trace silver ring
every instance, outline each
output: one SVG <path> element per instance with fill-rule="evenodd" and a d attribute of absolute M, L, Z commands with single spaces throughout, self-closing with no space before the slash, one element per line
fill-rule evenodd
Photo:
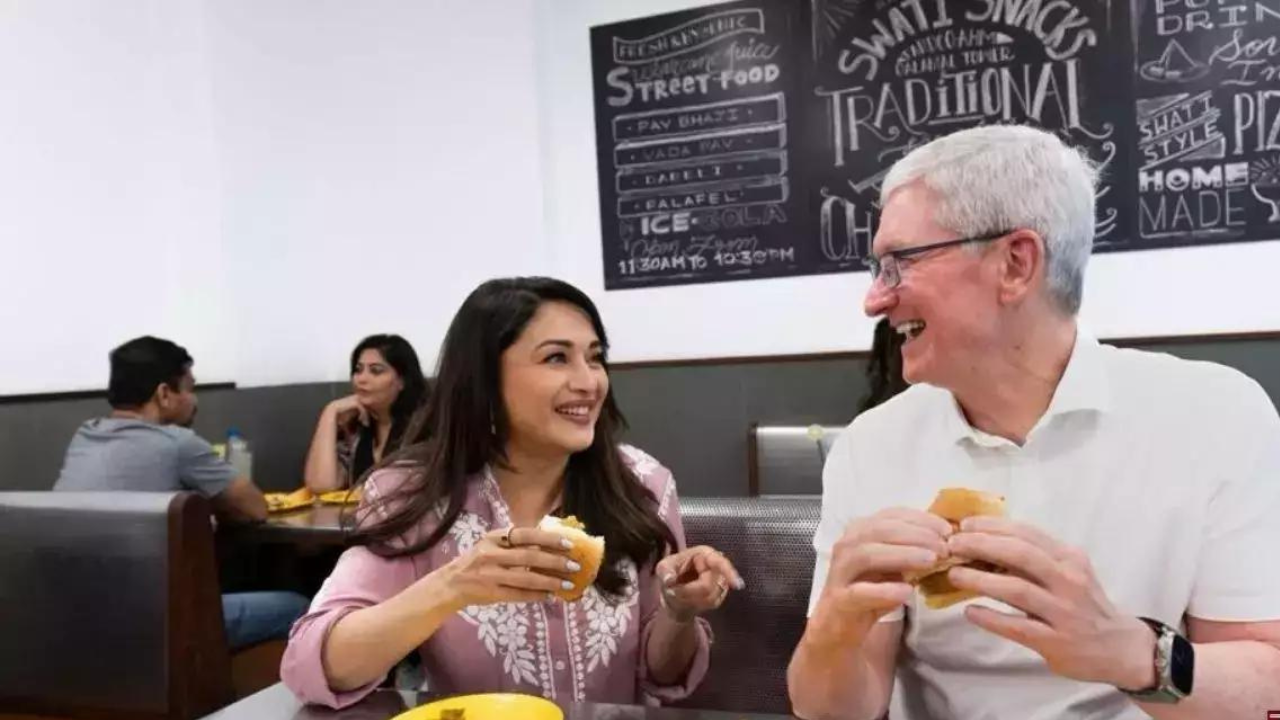
<path fill-rule="evenodd" d="M 514 526 L 509 526 L 499 538 L 499 543 L 501 547 L 508 549 L 512 548 L 513 544 L 511 540 L 511 534 L 514 529 Z"/>

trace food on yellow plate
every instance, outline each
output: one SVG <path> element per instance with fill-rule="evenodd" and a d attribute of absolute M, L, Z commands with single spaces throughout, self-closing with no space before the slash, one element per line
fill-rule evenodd
<path fill-rule="evenodd" d="M 303 487 L 290 493 L 286 497 L 291 500 L 298 502 L 307 502 L 314 499 L 314 495 L 311 490 L 305 487 Z"/>
<path fill-rule="evenodd" d="M 916 586 L 928 608 L 941 609 L 976 596 L 975 593 L 957 588 L 948 579 L 947 572 L 950 568 L 966 564 L 980 570 L 999 571 L 998 567 L 982 561 L 973 561 L 949 556 L 927 570 L 905 574 L 905 580 Z M 941 490 L 929 508 L 929 512 L 949 521 L 954 529 L 958 529 L 960 521 L 970 516 L 1001 516 L 1005 514 L 1004 497 L 990 493 L 962 488 L 947 488 Z"/>
<path fill-rule="evenodd" d="M 511 693 L 490 693 L 450 697 L 417 707 L 396 716 L 394 720 L 563 720 L 564 714 L 557 705 L 541 697 Z"/>
<path fill-rule="evenodd" d="M 282 512 L 308 506 L 314 503 L 316 497 L 308 488 L 304 487 L 290 493 L 264 493 L 269 512 Z"/>
<path fill-rule="evenodd" d="M 604 537 L 588 535 L 585 526 L 574 516 L 562 518 L 548 516 L 539 521 L 539 529 L 561 535 L 573 542 L 573 548 L 568 551 L 568 557 L 579 563 L 582 569 L 566 578 L 574 584 L 573 589 L 556 591 L 557 596 L 567 601 L 574 601 L 580 598 L 595 580 L 604 557 L 605 549 Z"/>
<path fill-rule="evenodd" d="M 332 491 L 323 493 L 318 496 L 319 501 L 324 504 L 358 504 L 361 497 L 361 492 L 359 488 L 352 488 Z"/>

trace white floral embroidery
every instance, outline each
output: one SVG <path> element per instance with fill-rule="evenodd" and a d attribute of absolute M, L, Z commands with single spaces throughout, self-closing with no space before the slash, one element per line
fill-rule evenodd
<path fill-rule="evenodd" d="M 549 670 L 550 656 L 548 631 L 545 610 L 539 605 L 508 603 L 468 607 L 459 612 L 462 619 L 477 627 L 477 637 L 492 656 L 502 658 L 504 672 L 517 684 L 524 683 L 541 689 L 545 697 L 555 698 L 555 686 Z M 469 552 L 492 527 L 506 527 L 510 525 L 510 515 L 491 472 L 486 468 L 482 479 L 481 494 L 488 504 L 495 521 L 491 524 L 478 514 L 463 512 L 449 531 L 459 554 Z M 531 632 L 537 638 L 531 642 Z"/>
<path fill-rule="evenodd" d="M 524 682 L 536 686 L 540 686 L 535 659 L 535 654 L 528 641 L 529 619 L 519 604 L 501 603 L 496 605 L 469 606 L 463 609 L 461 613 L 465 619 L 477 626 L 478 638 L 490 654 L 503 659 L 503 672 L 511 677 L 517 683 Z"/>
<path fill-rule="evenodd" d="M 623 596 L 615 602 L 606 599 L 593 584 L 581 599 L 579 609 L 585 618 L 585 646 L 581 648 L 585 656 L 585 672 L 589 674 L 598 668 L 608 667 L 611 659 L 618 651 L 620 640 L 625 636 L 632 617 L 632 611 L 638 600 L 638 574 L 634 563 L 627 558 L 619 562 L 618 567 L 628 584 Z"/>
<path fill-rule="evenodd" d="M 659 504 L 657 513 L 659 518 L 665 521 L 667 517 L 671 503 L 675 497 L 675 483 L 674 478 L 668 477 Z"/>
<path fill-rule="evenodd" d="M 585 676 L 581 654 L 580 634 L 578 624 L 576 607 L 565 602 L 562 606 L 566 633 L 566 639 L 568 644 L 572 685 L 573 700 L 577 702 L 585 700 Z"/>
<path fill-rule="evenodd" d="M 501 491 L 490 469 L 487 465 L 483 471 L 481 491 L 482 496 L 489 505 L 494 515 L 495 527 L 506 528 L 513 524 L 510 517 L 510 513 L 505 501 L 501 496 Z"/>
<path fill-rule="evenodd" d="M 633 471 L 645 486 L 650 485 L 652 475 L 663 468 L 657 460 L 643 451 L 633 446 L 623 444 L 619 446 L 619 451 L 623 454 Z M 665 519 L 675 494 L 675 484 L 673 479 L 668 475 L 658 498 L 659 504 L 657 513 L 660 519 Z"/>
<path fill-rule="evenodd" d="M 458 556 L 467 553 L 482 539 L 489 529 L 488 523 L 482 518 L 474 513 L 462 512 L 449 530 L 449 534 L 454 540 Z"/>
<path fill-rule="evenodd" d="M 544 604 L 540 603 L 532 606 L 536 630 L 536 644 L 538 668 L 540 673 L 540 683 L 543 690 L 544 697 L 555 700 L 557 694 L 554 677 L 550 671 L 553 664 L 550 647 L 549 626 L 546 608 Z"/>
<path fill-rule="evenodd" d="M 456 556 L 458 553 L 455 545 L 451 545 L 449 535 L 452 533 L 446 533 L 446 535 L 440 539 L 438 547 L 446 556 Z M 435 504 L 433 510 L 436 516 L 438 523 L 443 523 L 447 510 L 447 501 L 441 500 Z"/>
<path fill-rule="evenodd" d="M 629 460 L 632 466 L 633 470 L 642 480 L 661 467 L 657 460 L 643 451 L 631 445 L 622 444 L 618 446 L 620 451 Z"/>

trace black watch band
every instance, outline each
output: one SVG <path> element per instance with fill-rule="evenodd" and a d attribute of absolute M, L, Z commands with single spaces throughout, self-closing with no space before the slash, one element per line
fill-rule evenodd
<path fill-rule="evenodd" d="M 1194 670 L 1194 649 L 1191 643 L 1173 628 L 1158 620 L 1141 616 L 1140 619 L 1152 629 L 1156 636 L 1154 659 L 1156 675 L 1156 683 L 1153 687 L 1139 691 L 1123 691 L 1131 697 L 1142 702 L 1165 703 L 1177 703 L 1192 693 Z"/>

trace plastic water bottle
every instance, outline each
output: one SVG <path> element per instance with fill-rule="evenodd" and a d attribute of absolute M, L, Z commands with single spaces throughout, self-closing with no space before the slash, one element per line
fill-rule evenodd
<path fill-rule="evenodd" d="M 235 471 L 236 477 L 244 477 L 252 480 L 252 454 L 248 442 L 235 427 L 228 429 L 227 438 L 227 459 Z"/>

